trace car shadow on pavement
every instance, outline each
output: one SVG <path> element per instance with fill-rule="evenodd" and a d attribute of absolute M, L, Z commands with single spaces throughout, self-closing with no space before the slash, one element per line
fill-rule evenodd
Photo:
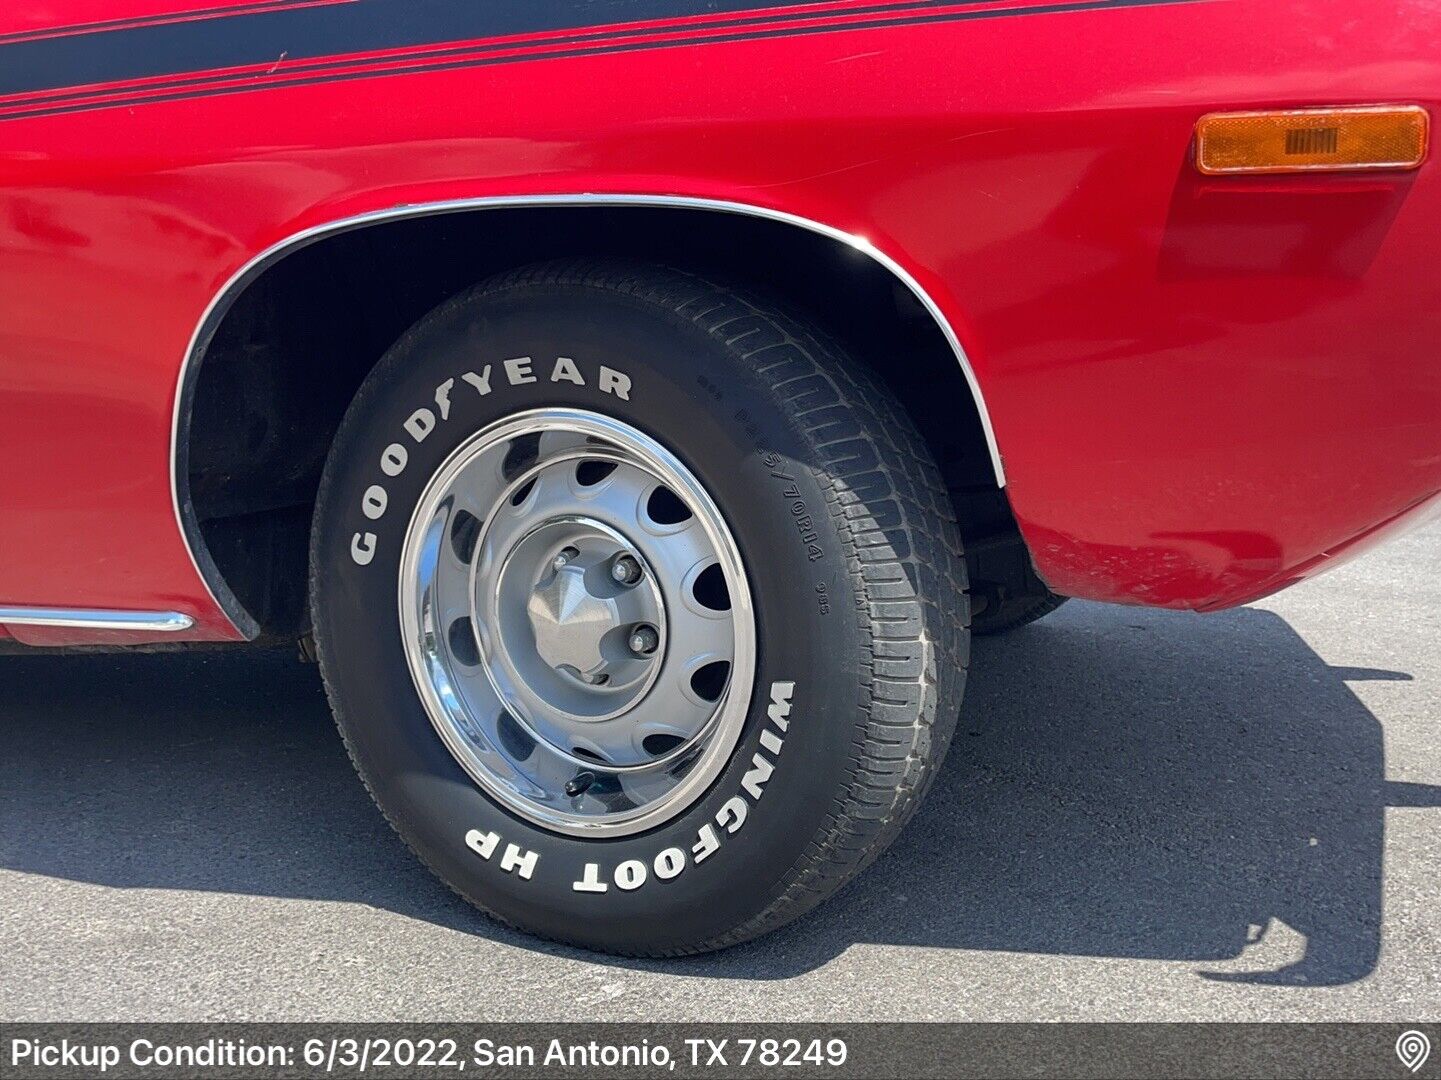
<path fill-rule="evenodd" d="M 334 732 L 316 671 L 285 654 L 228 652 L 126 656 L 13 656 L 0 658 L 0 868 L 109 886 L 193 890 L 357 902 L 549 953 L 697 977 L 775 979 L 804 974 L 858 943 L 1196 962 L 1199 977 L 1287 985 L 1335 985 L 1365 977 L 1379 957 L 1385 807 L 1441 805 L 1441 788 L 1385 781 L 1381 724 L 1346 685 L 1364 679 L 1408 680 L 1405 673 L 1330 667 L 1276 614 L 1248 608 L 1207 617 L 1072 603 L 1036 627 L 975 643 L 970 687 L 950 759 L 916 818 L 892 848 L 848 890 L 810 916 L 758 942 L 681 962 L 617 960 L 542 943 L 494 925 L 457 899 L 412 859 L 372 807 Z"/>

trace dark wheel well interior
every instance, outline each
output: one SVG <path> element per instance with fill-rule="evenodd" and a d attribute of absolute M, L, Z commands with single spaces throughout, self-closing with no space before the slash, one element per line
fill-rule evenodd
<path fill-rule="evenodd" d="M 309 522 L 321 469 L 334 432 L 360 382 L 395 339 L 435 305 L 492 273 L 539 260 L 576 255 L 623 256 L 694 270 L 767 290 L 827 328 L 892 387 L 917 421 L 952 487 L 969 539 L 995 540 L 1016 533 L 1013 519 L 994 477 L 981 421 L 962 371 L 943 333 L 913 294 L 880 263 L 844 243 L 784 222 L 695 209 L 648 207 L 544 207 L 463 211 L 387 221 L 326 236 L 263 265 L 213 316 L 183 387 L 177 482 L 187 531 L 202 568 L 231 617 L 250 637 L 285 638 L 304 632 Z"/>

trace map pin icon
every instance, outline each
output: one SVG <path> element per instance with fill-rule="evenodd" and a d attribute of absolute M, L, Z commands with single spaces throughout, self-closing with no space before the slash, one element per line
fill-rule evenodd
<path fill-rule="evenodd" d="M 1429 1040 L 1423 1032 L 1413 1029 L 1403 1032 L 1397 1039 L 1395 1049 L 1397 1056 L 1402 1064 L 1413 1073 L 1417 1072 L 1426 1062 L 1432 1049 Z"/>

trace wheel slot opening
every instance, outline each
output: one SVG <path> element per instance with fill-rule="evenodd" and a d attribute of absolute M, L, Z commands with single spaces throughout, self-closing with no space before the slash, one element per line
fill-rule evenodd
<path fill-rule="evenodd" d="M 517 437 L 511 441 L 501 465 L 503 479 L 512 480 L 539 458 L 540 434 L 530 434 Z"/>
<path fill-rule="evenodd" d="M 668 525 L 678 524 L 692 517 L 692 512 L 678 496 L 668 488 L 658 486 L 648 497 L 646 505 L 646 514 L 655 524 Z"/>
<path fill-rule="evenodd" d="M 471 620 L 468 616 L 462 616 L 451 623 L 448 629 L 447 638 L 451 654 L 459 662 L 468 667 L 478 666 L 480 660 L 478 646 Z"/>
<path fill-rule="evenodd" d="M 521 505 L 529 495 L 535 485 L 535 479 L 533 478 L 520 486 L 512 495 L 509 501 L 511 505 L 517 507 Z"/>
<path fill-rule="evenodd" d="M 593 486 L 600 483 L 616 469 L 616 463 L 602 460 L 586 460 L 579 463 L 576 468 L 576 480 L 582 486 L 586 487 Z"/>
<path fill-rule="evenodd" d="M 667 733 L 653 733 L 644 737 L 642 741 L 642 747 L 646 753 L 656 757 L 661 757 L 671 752 L 685 741 L 682 737 Z"/>
<path fill-rule="evenodd" d="M 719 700 L 727 684 L 731 666 L 729 661 L 714 661 L 699 668 L 693 673 L 690 680 L 691 688 L 701 699 L 711 702 Z"/>
<path fill-rule="evenodd" d="M 508 709 L 499 715 L 497 721 L 498 736 L 503 748 L 516 761 L 525 761 L 530 757 L 536 746 L 535 739 L 520 726 Z"/>
<path fill-rule="evenodd" d="M 453 551 L 460 562 L 467 565 L 471 562 L 480 531 L 480 522 L 475 516 L 464 510 L 460 510 L 455 514 L 451 524 L 450 535 Z"/>
<path fill-rule="evenodd" d="M 692 593 L 697 602 L 709 610 L 720 612 L 731 610 L 731 601 L 724 575 L 719 564 L 715 563 L 708 567 L 697 576 L 692 587 Z"/>

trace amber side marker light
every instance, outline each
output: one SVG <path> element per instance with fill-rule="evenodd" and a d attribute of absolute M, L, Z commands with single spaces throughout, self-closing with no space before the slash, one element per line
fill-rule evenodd
<path fill-rule="evenodd" d="M 1305 172 L 1330 170 L 1415 169 L 1426 157 L 1429 134 L 1429 114 L 1419 106 L 1370 106 L 1262 112 L 1212 113 L 1201 118 L 1196 127 L 1195 162 L 1200 172 L 1210 175 Z"/>

